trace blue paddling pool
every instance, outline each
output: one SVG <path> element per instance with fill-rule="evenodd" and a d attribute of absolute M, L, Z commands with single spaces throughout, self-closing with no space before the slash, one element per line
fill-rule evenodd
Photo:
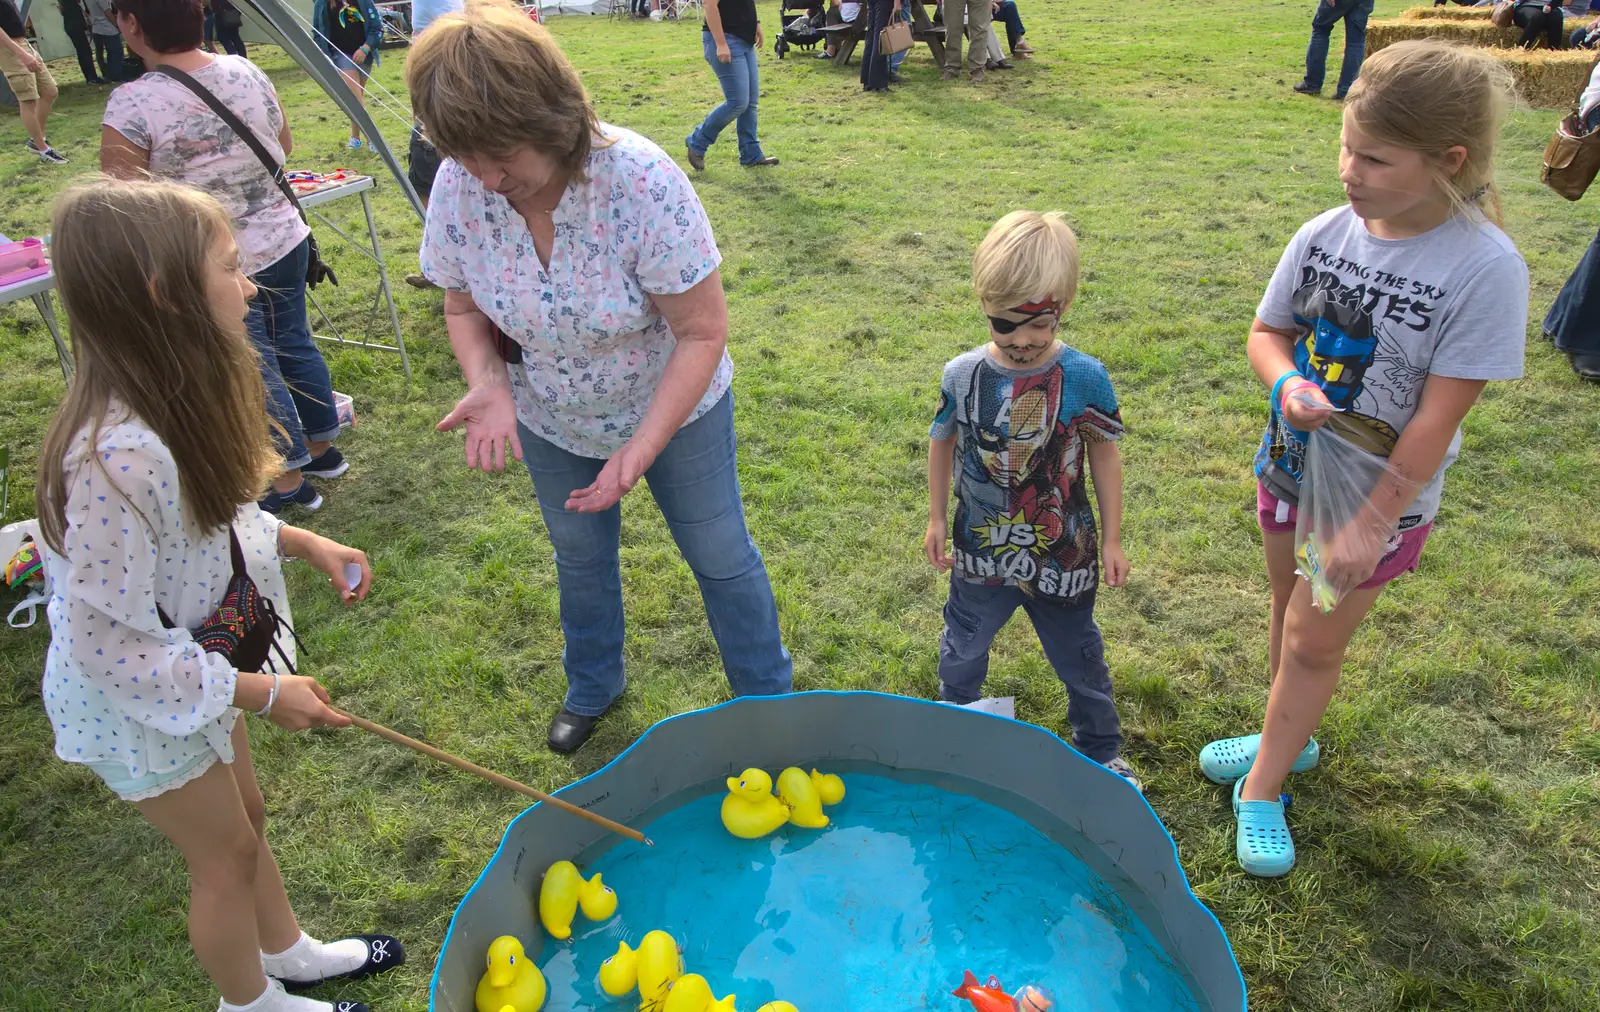
<path fill-rule="evenodd" d="M 430 1007 L 438 1012 L 470 1012 L 489 942 L 499 935 L 516 935 L 549 983 L 548 1012 L 632 1009 L 639 997 L 611 998 L 596 983 L 600 966 L 624 941 L 635 947 L 646 932 L 664 929 L 680 942 L 686 971 L 704 976 L 718 997 L 734 993 L 743 1012 L 780 999 L 805 1012 L 882 1012 L 917 1009 L 971 1012 L 971 1004 L 952 995 L 969 969 L 983 980 L 994 974 L 1009 993 L 1028 983 L 1050 988 L 1057 1012 L 1245 1010 L 1245 987 L 1221 927 L 1189 890 L 1170 838 L 1138 792 L 1038 727 L 957 708 L 876 693 L 809 693 L 734 702 L 660 722 L 605 768 L 559 792 L 564 799 L 647 832 L 657 846 L 635 844 L 547 806 L 533 806 L 512 822 L 499 849 L 455 913 L 435 970 Z M 846 797 L 826 810 L 831 825 L 818 830 L 786 825 L 759 839 L 739 839 L 718 818 L 727 778 L 753 766 L 775 774 L 787 765 L 843 774 Z M 544 870 L 557 860 L 575 860 L 586 877 L 598 872 L 621 899 L 616 916 L 597 925 L 578 916 L 568 941 L 549 939 L 538 919 L 538 894 Z"/>

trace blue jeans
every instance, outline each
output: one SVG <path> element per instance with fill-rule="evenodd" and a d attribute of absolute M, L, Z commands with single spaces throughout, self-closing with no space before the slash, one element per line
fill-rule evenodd
<path fill-rule="evenodd" d="M 309 257 L 309 238 L 286 255 L 251 277 L 259 291 L 249 308 L 246 328 L 260 355 L 263 379 L 267 388 L 269 414 L 282 426 L 287 435 L 274 434 L 287 471 L 301 468 L 312 460 L 307 443 L 333 441 L 340 431 L 328 367 L 313 338 L 307 314 L 305 280 Z"/>
<path fill-rule="evenodd" d="M 113 82 L 122 82 L 124 70 L 124 43 L 120 34 L 110 35 L 93 34 L 93 39 L 96 58 L 101 68 L 101 79 Z"/>
<path fill-rule="evenodd" d="M 781 640 L 774 597 L 761 554 L 749 536 L 740 496 L 733 424 L 733 398 L 731 392 L 701 418 L 681 428 L 643 476 L 679 549 L 695 575 L 730 686 L 736 695 L 773 695 L 792 690 L 792 660 Z M 572 491 L 592 484 L 606 461 L 567 452 L 519 425 L 520 440 L 556 562 L 564 646 L 562 658 L 569 685 L 564 704 L 570 712 L 591 716 L 602 714 L 624 690 L 624 614 L 619 561 L 620 506 L 598 513 L 570 512 L 564 504 Z"/>
<path fill-rule="evenodd" d="M 1082 607 L 1068 608 L 1034 600 L 1014 587 L 974 584 L 952 575 L 939 651 L 940 696 L 947 701 L 963 705 L 978 700 L 988 672 L 989 650 L 993 640 L 1020 605 L 1030 618 L 1045 653 L 1068 694 L 1068 717 L 1075 749 L 1097 762 L 1104 763 L 1118 756 L 1122 738 L 1101 633 L 1093 618 L 1092 599 Z"/>
<path fill-rule="evenodd" d="M 1002 0 L 993 18 L 1004 22 L 1007 39 L 1008 50 L 1014 52 L 1018 44 L 1022 39 L 1026 31 L 1022 23 L 1018 9 L 1014 0 Z"/>
<path fill-rule="evenodd" d="M 1374 8 L 1375 0 L 1319 0 L 1313 22 L 1311 39 L 1307 50 L 1305 84 L 1314 89 L 1321 88 L 1324 82 L 1331 30 L 1342 19 L 1345 23 L 1345 44 L 1343 60 L 1336 93 L 1343 95 L 1357 78 L 1365 54 L 1367 21 Z"/>
<path fill-rule="evenodd" d="M 897 74 L 900 66 L 912 50 L 908 49 L 888 56 L 888 69 L 890 74 Z M 910 23 L 913 21 L 908 4 L 903 4 L 898 20 Z M 897 20 L 891 10 L 890 21 Z"/>
<path fill-rule="evenodd" d="M 715 41 L 710 31 L 702 31 L 704 57 L 719 80 L 725 98 L 686 139 L 687 146 L 702 156 L 729 123 L 736 121 L 740 163 L 747 165 L 760 161 L 764 156 L 757 134 L 757 109 L 759 94 L 757 52 L 753 46 L 734 35 L 726 35 L 726 41 L 732 58 L 726 65 L 717 59 Z"/>
<path fill-rule="evenodd" d="M 1543 331 L 1552 337 L 1558 351 L 1584 355 L 1600 355 L 1600 234 L 1597 234 L 1553 303 L 1543 322 Z"/>

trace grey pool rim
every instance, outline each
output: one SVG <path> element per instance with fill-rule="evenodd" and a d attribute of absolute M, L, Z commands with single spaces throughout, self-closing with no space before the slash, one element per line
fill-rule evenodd
<path fill-rule="evenodd" d="M 1159 914 L 1171 946 L 1170 956 L 1184 966 L 1202 1001 L 1218 1012 L 1246 1012 L 1246 986 L 1223 927 L 1190 888 L 1174 842 L 1147 801 L 1120 777 L 1087 759 L 1046 728 L 920 699 L 873 692 L 816 691 L 769 697 L 747 697 L 660 720 L 604 767 L 556 792 L 562 799 L 647 832 L 645 821 L 669 809 L 651 806 L 749 767 L 776 769 L 844 762 L 959 776 L 1004 790 L 1055 814 L 1113 860 Z M 430 1012 L 471 1012 L 488 943 L 501 934 L 514 934 L 524 941 L 530 958 L 537 959 L 546 938 L 537 916 L 537 887 L 544 869 L 557 860 L 573 858 L 605 836 L 600 826 L 537 803 L 511 821 L 498 848 L 454 912 L 430 982 Z"/>

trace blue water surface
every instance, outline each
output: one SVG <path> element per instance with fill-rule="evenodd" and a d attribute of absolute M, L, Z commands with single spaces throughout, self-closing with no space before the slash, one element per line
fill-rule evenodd
<path fill-rule="evenodd" d="M 584 867 L 585 875 L 600 872 L 621 898 L 617 917 L 599 926 L 578 918 L 570 942 L 547 941 L 539 959 L 550 986 L 550 1011 L 631 1009 L 639 999 L 612 999 L 598 988 L 597 971 L 622 938 L 635 946 L 649 929 L 667 929 L 683 946 L 686 969 L 706 977 L 718 997 L 735 992 L 741 1012 L 753 1012 L 770 1000 L 787 1000 L 804 1012 L 893 1012 L 925 1009 L 970 1012 L 969 1004 L 950 995 L 968 968 L 984 981 L 994 973 L 1010 993 L 1028 982 L 1052 989 L 1058 1012 L 1155 1012 L 1200 1009 L 1182 975 L 1113 887 L 1065 848 L 1009 811 L 964 794 L 870 775 L 846 775 L 847 796 L 826 810 L 833 823 L 820 831 L 786 826 L 767 838 L 745 841 L 728 834 L 719 821 L 720 795 L 701 797 L 668 812 L 648 826 L 655 848 L 623 842 Z"/>

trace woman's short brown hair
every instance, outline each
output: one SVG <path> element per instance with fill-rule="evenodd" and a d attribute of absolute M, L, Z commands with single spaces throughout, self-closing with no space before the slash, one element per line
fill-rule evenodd
<path fill-rule="evenodd" d="M 527 145 L 556 160 L 574 178 L 581 179 L 599 127 L 590 99 L 577 74 L 546 29 L 514 7 L 491 0 L 474 0 L 460 13 L 438 18 L 414 45 L 407 59 L 406 78 L 414 109 L 431 143 L 446 156 L 503 156 Z"/>
<path fill-rule="evenodd" d="M 202 44 L 204 23 L 203 0 L 117 0 L 115 5 L 118 13 L 134 18 L 140 26 L 145 40 L 153 51 L 160 54 L 177 53 L 198 49 Z M 113 44 L 121 46 L 121 39 L 116 39 Z"/>

